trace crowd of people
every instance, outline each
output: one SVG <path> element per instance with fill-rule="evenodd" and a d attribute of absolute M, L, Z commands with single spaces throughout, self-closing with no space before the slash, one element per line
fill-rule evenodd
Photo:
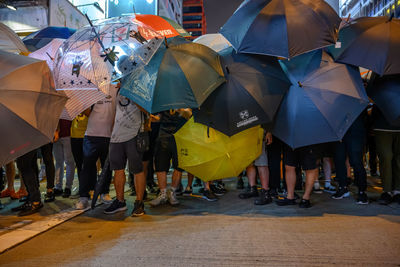
<path fill-rule="evenodd" d="M 16 172 L 14 161 L 8 164 L 1 169 L 1 177 L 7 177 L 7 188 L 0 193 L 2 198 L 20 199 L 23 204 L 11 209 L 21 216 L 29 215 L 39 211 L 43 206 L 39 185 L 39 179 L 45 171 L 46 177 L 46 193 L 43 202 L 53 202 L 58 195 L 67 198 L 72 197 L 72 187 L 76 169 L 79 182 L 79 199 L 76 204 L 76 209 L 87 209 L 90 204 L 90 199 L 98 181 L 98 173 L 103 172 L 100 193 L 101 202 L 108 204 L 103 213 L 112 214 L 127 209 L 124 191 L 127 172 L 131 194 L 136 196 L 131 216 L 140 216 L 145 214 L 145 202 L 148 193 L 157 193 L 156 197 L 149 202 L 150 206 L 154 207 L 168 203 L 172 205 L 180 204 L 177 195 L 187 196 L 193 194 L 193 186 L 203 186 L 200 192 L 203 198 L 209 201 L 216 201 L 226 193 L 223 181 L 203 182 L 189 173 L 186 188 L 182 186 L 182 176 L 183 170 L 179 168 L 177 148 L 173 134 L 192 116 L 192 110 L 188 109 L 169 110 L 152 115 L 129 99 L 119 94 L 119 84 L 111 84 L 110 95 L 83 112 L 72 121 L 60 120 L 53 142 L 47 144 L 16 159 L 16 163 L 21 181 L 19 190 L 15 191 L 14 182 Z M 309 208 L 313 205 L 310 200 L 312 193 L 329 192 L 333 199 L 339 200 L 350 196 L 349 184 L 354 183 L 358 190 L 356 197 L 356 204 L 368 204 L 366 164 L 371 176 L 380 176 L 384 190 L 378 200 L 379 204 L 387 205 L 393 202 L 400 202 L 400 127 L 391 126 L 375 106 L 371 105 L 354 122 L 341 141 L 314 145 L 293 149 L 273 136 L 268 128 L 264 127 L 265 136 L 261 155 L 238 176 L 237 189 L 244 189 L 238 196 L 241 199 L 254 198 L 254 205 L 265 205 L 274 202 L 280 206 L 297 205 L 301 208 Z M 113 181 L 117 197 L 113 199 L 109 196 L 110 185 Z M 167 174 L 173 168 L 171 185 L 167 184 Z M 147 136 L 147 145 L 140 144 L 143 136 Z M 38 168 L 38 154 L 44 168 Z M 295 190 L 304 190 L 303 196 L 298 196 Z M 247 187 L 242 176 L 249 178 Z M 351 167 L 355 175 L 352 179 Z M 319 186 L 322 179 L 324 186 Z M 64 168 L 66 178 L 64 183 Z M 335 171 L 335 178 L 331 179 Z"/>

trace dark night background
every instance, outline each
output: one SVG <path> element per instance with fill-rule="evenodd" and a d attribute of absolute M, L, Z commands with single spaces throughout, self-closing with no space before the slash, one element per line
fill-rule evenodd
<path fill-rule="evenodd" d="M 206 19 L 207 29 L 207 33 L 217 33 L 219 30 L 242 2 L 244 0 L 204 0 L 204 6 Z"/>

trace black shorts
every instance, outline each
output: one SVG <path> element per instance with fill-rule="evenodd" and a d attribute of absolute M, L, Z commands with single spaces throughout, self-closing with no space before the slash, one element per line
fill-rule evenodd
<path fill-rule="evenodd" d="M 287 145 L 285 145 L 284 150 L 284 159 L 285 165 L 291 166 L 294 167 L 300 167 L 304 170 L 312 170 L 317 168 L 317 160 L 319 159 L 320 155 L 319 151 L 318 150 L 318 146 L 316 145 L 307 146 L 294 149 L 294 150 Z"/>
<path fill-rule="evenodd" d="M 170 165 L 172 159 L 172 166 L 175 170 L 184 171 L 178 167 L 178 162 L 177 149 L 175 139 L 172 135 L 170 136 L 165 136 L 157 138 L 155 146 L 155 150 L 154 163 L 156 172 L 160 172 L 169 171 Z"/>
<path fill-rule="evenodd" d="M 110 143 L 109 152 L 109 156 L 110 166 L 111 170 L 120 170 L 125 169 L 127 159 L 128 163 L 129 172 L 135 174 L 143 172 L 142 157 L 142 153 L 138 152 L 136 148 L 136 137 L 128 141 L 120 143 Z"/>

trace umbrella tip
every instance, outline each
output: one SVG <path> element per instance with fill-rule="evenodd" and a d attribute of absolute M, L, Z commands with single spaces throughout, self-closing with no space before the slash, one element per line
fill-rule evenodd
<path fill-rule="evenodd" d="M 168 38 L 164 37 L 164 41 L 166 48 L 168 48 L 168 44 L 167 39 Z"/>
<path fill-rule="evenodd" d="M 303 87 L 302 83 L 299 81 L 298 82 L 299 87 Z"/>
<path fill-rule="evenodd" d="M 230 70 L 229 70 L 228 66 L 225 66 L 227 73 L 230 74 Z"/>

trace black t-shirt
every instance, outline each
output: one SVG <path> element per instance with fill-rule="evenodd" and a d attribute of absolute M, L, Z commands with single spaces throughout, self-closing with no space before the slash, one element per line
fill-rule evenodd
<path fill-rule="evenodd" d="M 178 112 L 173 113 L 172 115 L 170 111 L 165 111 L 160 113 L 161 117 L 160 120 L 160 124 L 159 137 L 166 136 L 170 136 L 177 132 L 185 123 L 186 119 L 180 116 Z"/>

